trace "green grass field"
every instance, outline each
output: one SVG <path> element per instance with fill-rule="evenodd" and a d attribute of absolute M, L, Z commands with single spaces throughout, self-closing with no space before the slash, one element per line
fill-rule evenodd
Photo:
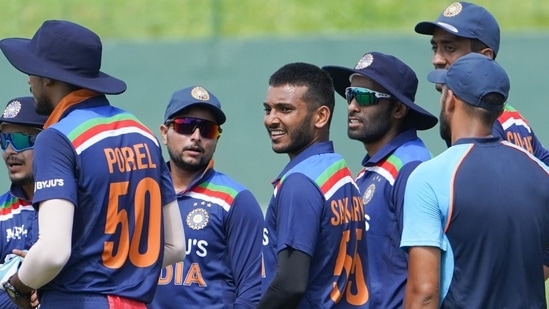
<path fill-rule="evenodd" d="M 418 20 L 433 19 L 452 1 L 428 0 L 405 1 L 401 0 L 345 0 L 341 1 L 313 0 L 292 1 L 288 0 L 150 0 L 45 0 L 41 1 L 23 0 L 2 0 L 0 37 L 11 36 L 31 36 L 44 19 L 69 19 L 93 28 L 101 37 L 129 40 L 199 38 L 216 36 L 235 37 L 322 35 L 340 35 L 370 32 L 409 32 Z M 482 0 L 477 2 L 490 10 L 498 20 L 505 31 L 524 31 L 549 29 L 549 0 Z"/>
<path fill-rule="evenodd" d="M 402 0 L 298 0 L 162 0 L 40 0 L 2 0 L 0 12 L 0 38 L 17 36 L 31 37 L 44 19 L 67 19 L 83 24 L 97 32 L 104 40 L 141 41 L 161 40 L 172 41 L 202 38 L 225 38 L 286 37 L 335 36 L 343 37 L 365 33 L 387 35 L 410 33 L 417 22 L 423 20 L 434 20 L 451 1 L 429 0 L 406 1 Z M 482 0 L 475 2 L 488 8 L 498 20 L 503 31 L 503 35 L 516 32 L 549 32 L 549 0 Z"/>

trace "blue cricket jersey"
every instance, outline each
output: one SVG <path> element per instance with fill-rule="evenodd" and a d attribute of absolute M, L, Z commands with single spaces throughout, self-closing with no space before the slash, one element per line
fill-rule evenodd
<path fill-rule="evenodd" d="M 264 294 L 276 274 L 277 254 L 288 247 L 304 252 L 311 257 L 311 263 L 307 288 L 298 308 L 366 308 L 369 295 L 367 283 L 367 259 L 364 217 L 364 207 L 356 185 L 344 159 L 334 152 L 332 142 L 322 142 L 311 146 L 291 160 L 274 182 L 275 189 L 266 214 L 263 247 L 265 273 L 262 288 Z"/>
<path fill-rule="evenodd" d="M 36 141 L 34 158 L 35 186 L 34 205 L 49 199 L 66 199 L 75 205 L 71 255 L 65 266 L 55 278 L 39 290 L 44 297 L 48 292 L 80 293 L 114 295 L 145 303 L 152 302 L 161 268 L 164 242 L 163 235 L 162 206 L 175 200 L 175 194 L 169 172 L 164 162 L 159 144 L 153 133 L 131 114 L 109 104 L 105 96 L 99 95 L 73 105 L 65 110 L 60 120 L 40 133 Z M 51 306 L 65 306 L 60 303 Z"/>
<path fill-rule="evenodd" d="M 494 124 L 493 131 L 494 136 L 499 137 L 525 149 L 547 165 L 549 166 L 549 151 L 545 149 L 524 117 L 515 109 L 508 104 L 505 104 L 504 110 L 498 119 Z"/>
<path fill-rule="evenodd" d="M 175 308 L 198 309 L 255 308 L 261 296 L 261 236 L 264 220 L 260 206 L 250 191 L 229 177 L 214 170 L 212 166 L 194 180 L 185 191 L 177 194 L 178 201 L 186 236 L 186 256 L 184 261 L 168 266 L 162 270 L 154 300 L 148 307 L 152 309 L 166 309 Z"/>
<path fill-rule="evenodd" d="M 368 273 L 370 277 L 370 295 L 369 304 L 370 308 L 402 308 L 407 275 L 407 254 L 400 247 L 402 204 L 407 179 L 414 167 L 421 162 L 430 159 L 431 155 L 421 140 L 417 136 L 416 130 L 411 129 L 401 133 L 385 145 L 372 157 L 367 155 L 362 162 L 364 168 L 358 175 L 356 181 L 362 195 L 366 217 L 369 268 Z"/>
<path fill-rule="evenodd" d="M 543 253 L 549 242 L 549 171 L 542 162 L 521 148 L 498 138 L 486 138 L 482 139 L 464 138 L 437 157 L 418 166 L 411 174 L 405 194 L 404 213 L 404 225 L 401 246 L 405 248 L 416 246 L 432 246 L 442 250 L 440 291 L 441 308 L 546 308 L 543 268 Z"/>
<path fill-rule="evenodd" d="M 7 255 L 12 253 L 12 249 L 29 249 L 32 244 L 37 240 L 37 217 L 31 202 L 22 197 L 25 196 L 20 185 L 12 184 L 9 191 L 0 196 L 0 263 L 3 263 Z M 15 309 L 19 308 L 3 290 L 0 290 L 0 308 L 7 309 Z"/>

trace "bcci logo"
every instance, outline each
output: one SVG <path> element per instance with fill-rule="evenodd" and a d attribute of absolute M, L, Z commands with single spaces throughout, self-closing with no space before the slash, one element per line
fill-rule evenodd
<path fill-rule="evenodd" d="M 355 70 L 360 70 L 365 68 L 371 65 L 374 59 L 373 55 L 369 53 L 367 54 L 366 54 L 360 59 L 355 67 Z"/>
<path fill-rule="evenodd" d="M 372 198 L 375 191 L 375 184 L 370 184 L 363 195 L 363 204 L 365 205 L 370 202 Z"/>
<path fill-rule="evenodd" d="M 191 93 L 192 97 L 198 100 L 204 101 L 208 101 L 210 98 L 209 94 L 207 90 L 199 86 L 192 88 Z"/>
<path fill-rule="evenodd" d="M 19 101 L 15 100 L 9 103 L 5 109 L 2 117 L 5 118 L 15 118 L 19 113 L 21 109 L 21 104 Z"/>
<path fill-rule="evenodd" d="M 453 17 L 457 15 L 462 11 L 462 7 L 461 3 L 457 2 L 454 2 L 448 7 L 444 10 L 443 15 L 443 16 L 448 17 Z"/>
<path fill-rule="evenodd" d="M 187 215 L 186 221 L 187 225 L 192 229 L 196 230 L 200 230 L 207 226 L 207 225 L 209 221 L 209 215 L 207 211 L 205 209 L 201 208 L 197 208 L 193 210 Z"/>

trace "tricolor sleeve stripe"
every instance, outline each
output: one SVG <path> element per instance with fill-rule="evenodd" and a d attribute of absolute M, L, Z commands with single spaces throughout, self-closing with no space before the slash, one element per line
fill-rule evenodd
<path fill-rule="evenodd" d="M 14 197 L 12 197 L 12 198 L 8 200 L 0 206 L 0 221 L 4 221 L 13 217 L 14 214 L 18 214 L 23 210 L 34 210 L 31 203 L 23 200 L 20 200 Z"/>
<path fill-rule="evenodd" d="M 221 205 L 224 210 L 228 211 L 238 193 L 237 191 L 230 187 L 225 186 L 221 185 L 217 185 L 210 183 L 204 183 L 198 186 L 197 186 L 190 191 L 188 195 L 193 197 L 198 198 Z"/>
<path fill-rule="evenodd" d="M 393 185 L 400 169 L 403 167 L 402 160 L 393 154 L 383 161 L 373 166 L 366 167 L 365 170 L 370 171 L 376 172 L 382 176 L 392 185 Z"/>
<path fill-rule="evenodd" d="M 498 120 L 501 124 L 504 130 L 506 130 L 513 125 L 522 126 L 526 128 L 529 132 L 531 132 L 531 128 L 529 126 L 527 122 L 518 111 L 517 111 L 511 107 L 506 107 L 505 111 L 499 116 Z"/>
<path fill-rule="evenodd" d="M 349 182 L 355 184 L 351 173 L 347 167 L 344 160 L 337 161 L 329 167 L 315 180 L 319 186 L 324 195 L 326 199 L 329 199 L 337 190 Z"/>
<path fill-rule="evenodd" d="M 118 115 L 108 118 L 93 119 L 85 122 L 73 129 L 67 136 L 71 141 L 77 152 L 79 153 L 96 143 L 106 138 L 128 133 L 137 133 L 147 137 L 153 141 L 157 146 L 158 143 L 152 132 L 141 123 L 129 114 L 118 114 Z"/>

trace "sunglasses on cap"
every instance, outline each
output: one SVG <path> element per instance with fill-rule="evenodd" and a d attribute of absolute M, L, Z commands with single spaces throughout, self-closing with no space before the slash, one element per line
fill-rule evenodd
<path fill-rule="evenodd" d="M 373 105 L 378 103 L 380 99 L 388 99 L 392 97 L 391 95 L 375 91 L 367 88 L 359 87 L 347 87 L 345 90 L 345 96 L 348 104 L 352 104 L 351 103 L 354 98 L 357 101 L 358 105 L 363 107 L 366 106 Z"/>
<path fill-rule="evenodd" d="M 178 134 L 189 135 L 193 134 L 198 127 L 201 137 L 211 139 L 217 138 L 221 135 L 222 129 L 219 125 L 211 121 L 203 119 L 191 117 L 182 117 L 180 118 L 169 119 L 165 124 L 167 126 L 172 126 L 173 128 Z"/>
<path fill-rule="evenodd" d="M 36 139 L 36 135 L 30 135 L 23 133 L 0 133 L 0 145 L 3 151 L 7 150 L 8 145 L 11 145 L 12 149 L 17 152 L 21 152 L 25 150 L 34 148 L 35 141 Z"/>

